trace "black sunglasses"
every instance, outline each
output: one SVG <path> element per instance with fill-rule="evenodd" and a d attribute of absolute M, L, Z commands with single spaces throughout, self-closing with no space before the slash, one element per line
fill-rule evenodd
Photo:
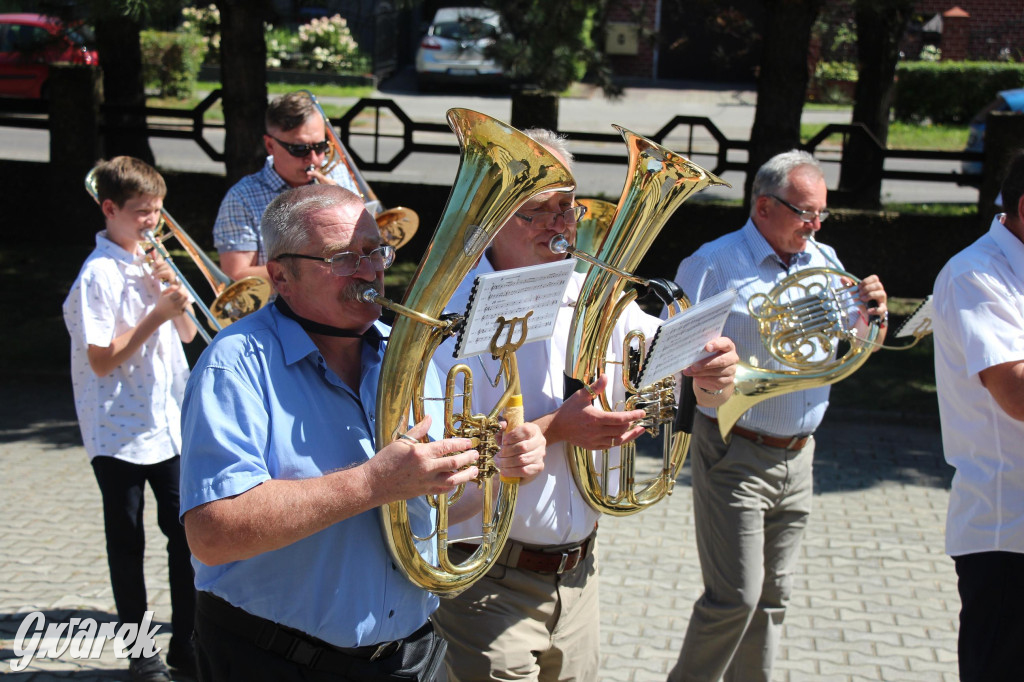
<path fill-rule="evenodd" d="M 295 144 L 284 142 L 273 136 L 268 134 L 268 136 L 287 151 L 291 155 L 295 157 L 300 158 L 307 156 L 310 152 L 314 152 L 318 154 L 325 154 L 330 147 L 330 141 L 326 139 L 324 141 L 311 144 Z"/>

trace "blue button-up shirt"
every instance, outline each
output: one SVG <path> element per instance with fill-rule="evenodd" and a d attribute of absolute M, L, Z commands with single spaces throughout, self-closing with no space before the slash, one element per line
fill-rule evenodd
<path fill-rule="evenodd" d="M 791 263 L 787 266 L 749 219 L 742 228 L 705 244 L 680 264 L 675 279 L 694 304 L 729 288 L 735 288 L 738 293 L 724 327 L 723 335 L 733 340 L 741 361 L 768 370 L 793 370 L 772 358 L 763 345 L 756 322 L 747 309 L 748 300 L 756 293 L 767 294 L 784 278 L 798 271 L 815 267 L 842 268 L 831 247 L 818 243 L 821 251 L 813 246 L 791 257 Z M 749 409 L 737 422 L 738 426 L 761 433 L 786 437 L 813 433 L 821 422 L 827 409 L 830 386 L 823 386 L 768 398 Z M 701 412 L 714 417 L 714 409 L 700 407 Z"/>
<path fill-rule="evenodd" d="M 274 306 L 268 306 L 224 329 L 199 359 L 187 385 L 183 413 L 181 513 L 205 503 L 242 493 L 269 479 L 306 479 L 367 461 L 375 454 L 374 425 L 377 388 L 383 350 L 364 343 L 359 391 L 351 390 L 327 365 L 309 336 L 295 321 L 282 315 Z M 437 604 L 436 597 L 410 583 L 393 563 L 382 537 L 381 514 L 376 508 L 340 522 L 288 546 L 239 561 L 212 567 L 193 559 L 197 589 L 210 591 L 248 612 L 297 629 L 338 646 L 353 647 L 403 638 L 422 626 Z M 423 497 L 408 501 L 415 534 L 425 538 L 433 528 L 433 517 Z M 431 366 L 426 395 L 440 396 L 440 386 Z M 432 437 L 440 437 L 444 416 L 433 413 Z M 427 401 L 427 410 L 441 410 L 439 401 Z M 388 328 L 378 322 L 378 328 L 386 336 Z"/>

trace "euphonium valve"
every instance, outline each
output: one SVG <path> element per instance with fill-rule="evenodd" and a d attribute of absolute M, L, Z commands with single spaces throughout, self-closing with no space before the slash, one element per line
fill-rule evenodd
<path fill-rule="evenodd" d="M 561 234 L 551 240 L 550 248 L 557 253 L 570 253 L 594 265 L 588 271 L 574 311 L 566 353 L 566 377 L 577 384 L 592 384 L 605 370 L 608 350 L 617 321 L 637 296 L 636 288 L 624 291 L 628 282 L 653 291 L 669 305 L 681 310 L 689 306 L 683 294 L 669 282 L 642 278 L 632 274 L 668 219 L 687 198 L 706 187 L 729 184 L 684 157 L 616 125 L 628 146 L 629 160 L 627 179 L 613 218 L 596 256 L 591 256 L 575 248 Z M 642 363 L 647 342 L 642 332 L 634 329 L 623 341 L 622 382 L 627 395 L 626 409 L 645 409 L 646 415 L 642 423 L 652 435 L 661 432 L 663 461 L 661 471 L 648 481 L 634 481 L 636 443 L 627 443 L 619 448 L 619 465 L 612 466 L 609 449 L 596 454 L 584 448 L 570 445 L 570 461 L 576 482 L 588 503 L 597 510 L 612 515 L 629 515 L 640 511 L 670 494 L 685 458 L 690 434 L 675 429 L 676 401 L 673 378 L 664 379 L 642 388 L 633 384 Z M 600 396 L 602 409 L 612 409 L 606 396 Z M 611 474 L 618 471 L 617 490 Z"/>
<path fill-rule="evenodd" d="M 461 157 L 456 179 L 442 217 L 400 305 L 389 301 L 375 292 L 362 295 L 397 312 L 381 367 L 377 402 L 375 432 L 377 444 L 389 443 L 408 428 L 411 412 L 415 420 L 423 410 L 423 383 L 435 350 L 453 332 L 453 321 L 441 318 L 448 301 L 484 252 L 494 235 L 523 204 L 539 193 L 574 189 L 572 177 L 554 155 L 519 131 L 491 117 L 465 109 L 451 109 L 447 118 L 460 144 Z M 430 561 L 419 552 L 405 500 L 388 503 L 381 507 L 383 529 L 388 547 L 404 574 L 416 584 L 443 597 L 455 596 L 486 573 L 503 548 L 510 528 L 519 484 L 490 475 L 481 481 L 483 532 L 479 547 L 463 564 L 454 565 L 448 558 L 447 496 L 437 497 L 436 561 Z M 461 416 L 445 403 L 451 433 L 481 421 L 479 438 L 483 447 L 494 427 L 471 414 L 471 398 L 464 396 Z M 501 400 L 513 404 L 518 388 L 514 351 L 510 350 L 501 356 L 507 390 Z M 501 401 L 486 417 L 496 418 Z M 463 393 L 471 389 L 471 382 L 464 382 Z M 449 387 L 458 380 L 449 373 Z"/>

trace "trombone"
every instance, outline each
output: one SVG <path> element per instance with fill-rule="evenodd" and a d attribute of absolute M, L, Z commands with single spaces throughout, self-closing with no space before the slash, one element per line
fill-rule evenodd
<path fill-rule="evenodd" d="M 322 117 L 325 125 L 325 130 L 330 146 L 330 152 L 323 165 L 319 170 L 326 175 L 342 163 L 357 189 L 359 194 L 367 208 L 374 217 L 385 242 L 397 249 L 406 244 L 418 230 L 419 216 L 414 210 L 403 207 L 397 207 L 385 210 L 381 202 L 378 198 L 353 162 L 347 149 L 335 133 L 333 125 L 314 94 L 308 90 L 300 90 L 306 93 Z"/>
<path fill-rule="evenodd" d="M 165 209 L 161 209 L 161 220 L 155 230 L 146 232 L 146 239 L 154 250 L 169 264 L 179 281 L 207 319 L 209 327 L 216 332 L 262 307 L 270 299 L 271 287 L 263 278 L 251 276 L 234 282 L 217 267 Z M 162 242 L 174 236 L 210 285 L 215 295 L 214 301 L 207 307 L 174 263 Z M 85 188 L 96 202 L 100 203 L 94 168 L 85 177 Z M 211 336 L 190 310 L 188 315 L 195 324 L 200 335 L 206 343 L 210 343 Z"/>

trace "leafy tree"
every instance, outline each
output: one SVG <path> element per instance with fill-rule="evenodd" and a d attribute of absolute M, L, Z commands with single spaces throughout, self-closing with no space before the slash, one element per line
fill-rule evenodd
<path fill-rule="evenodd" d="M 866 208 L 878 208 L 880 203 L 884 151 L 887 142 L 890 110 L 895 89 L 895 72 L 899 57 L 899 43 L 914 9 L 915 0 L 855 0 L 855 17 L 857 28 L 858 79 L 855 91 L 852 122 L 864 124 L 873 138 L 861 134 L 851 135 L 844 149 L 839 186 L 844 204 Z"/>
<path fill-rule="evenodd" d="M 486 0 L 485 5 L 501 12 L 505 29 L 489 51 L 516 85 L 512 103 L 512 125 L 522 128 L 534 126 L 557 129 L 557 95 L 585 75 L 601 87 L 607 96 L 616 97 L 622 89 L 613 82 L 611 68 L 604 54 L 597 49 L 591 37 L 591 30 L 599 31 L 603 29 L 606 0 Z"/>
<path fill-rule="evenodd" d="M 761 165 L 775 154 L 800 146 L 800 121 L 809 78 L 807 64 L 808 49 L 812 29 L 823 0 L 765 0 L 766 20 L 762 58 L 757 90 L 757 105 L 751 135 L 744 195 L 748 201 L 754 176 Z"/>

